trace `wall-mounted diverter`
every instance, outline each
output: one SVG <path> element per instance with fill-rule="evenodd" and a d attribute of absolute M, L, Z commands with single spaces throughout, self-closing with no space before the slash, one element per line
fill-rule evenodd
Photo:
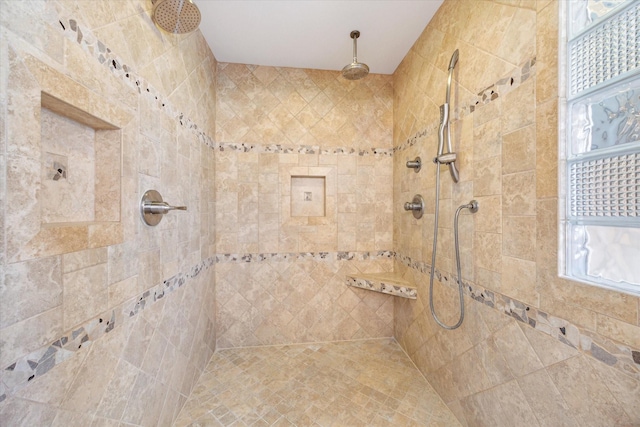
<path fill-rule="evenodd" d="M 144 223 L 150 226 L 154 226 L 159 224 L 164 214 L 165 214 L 172 210 L 187 210 L 187 206 L 172 206 L 164 202 L 160 193 L 155 190 L 147 190 L 141 199 L 140 208 L 141 215 Z"/>
<path fill-rule="evenodd" d="M 417 157 L 413 160 L 408 160 L 406 163 L 406 167 L 414 169 L 414 172 L 418 173 L 421 169 L 422 164 L 421 159 L 420 157 Z"/>
<path fill-rule="evenodd" d="M 412 211 L 414 218 L 419 219 L 423 216 L 424 211 L 425 207 L 425 203 L 423 197 L 417 193 L 413 198 L 411 202 L 406 202 L 404 205 L 404 209 L 407 211 Z"/>

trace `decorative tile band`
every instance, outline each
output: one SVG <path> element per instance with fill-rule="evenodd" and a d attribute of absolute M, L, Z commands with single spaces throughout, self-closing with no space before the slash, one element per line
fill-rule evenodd
<path fill-rule="evenodd" d="M 122 324 L 127 319 L 134 317 L 143 310 L 171 293 L 187 284 L 205 270 L 209 269 L 215 262 L 215 258 L 211 257 L 193 266 L 187 273 L 180 273 L 151 288 L 140 295 L 101 314 L 89 320 L 75 329 L 67 332 L 49 344 L 20 358 L 0 372 L 0 403 L 10 395 L 21 389 L 34 379 L 45 374 L 58 364 L 73 356 L 75 352 L 82 348 L 88 347 L 93 342 Z"/>
<path fill-rule="evenodd" d="M 451 121 L 458 120 L 472 113 L 477 109 L 505 95 L 517 88 L 530 78 L 535 75 L 536 67 L 536 57 L 533 57 L 514 70 L 507 76 L 501 79 L 479 92 L 477 96 L 465 102 L 454 110 Z M 424 137 L 431 135 L 437 131 L 439 126 L 439 122 L 433 122 L 397 146 L 393 148 L 393 152 L 401 151 L 405 150 L 414 145 Z"/>
<path fill-rule="evenodd" d="M 217 263 L 252 263 L 273 261 L 278 262 L 300 260 L 331 261 L 358 261 L 378 259 L 394 259 L 408 267 L 426 274 L 430 274 L 430 266 L 426 263 L 414 260 L 407 256 L 390 251 L 375 251 L 371 252 L 312 252 L 290 253 L 226 254 L 220 254 L 203 260 L 194 266 L 186 273 L 180 273 L 151 288 L 140 295 L 86 322 L 77 328 L 64 334 L 49 344 L 20 358 L 0 372 L 0 402 L 4 401 L 6 397 L 25 387 L 32 380 L 45 374 L 58 364 L 68 359 L 78 350 L 89 346 L 93 342 L 161 299 L 188 284 L 194 278 Z M 474 300 L 497 310 L 550 336 L 632 376 L 640 379 L 640 352 L 572 324 L 568 321 L 551 315 L 514 299 L 463 280 L 463 291 Z M 456 286 L 455 277 L 436 269 L 435 274 L 438 279 L 449 286 Z"/>
<path fill-rule="evenodd" d="M 358 149 L 346 147 L 334 147 L 328 148 L 315 145 L 313 146 L 307 145 L 295 146 L 297 145 L 276 144 L 266 145 L 251 143 L 241 143 L 219 142 L 215 144 L 215 149 L 222 152 L 226 151 L 263 153 L 290 154 L 309 154 L 332 155 L 349 155 L 366 156 L 371 155 L 392 157 L 394 150 L 391 148 L 379 148 L 373 147 L 366 149 Z"/>
<path fill-rule="evenodd" d="M 274 253 L 220 254 L 215 256 L 215 263 L 247 263 L 269 261 L 279 262 L 297 260 L 334 261 L 352 261 L 350 260 L 360 261 L 385 258 L 392 259 L 396 254 L 392 251 L 378 251 L 346 252 L 340 251 L 338 252 L 306 252 L 284 253 Z"/>
<path fill-rule="evenodd" d="M 83 50 L 110 71 L 113 75 L 121 80 L 128 86 L 137 91 L 139 95 L 153 101 L 158 109 L 174 119 L 184 128 L 193 131 L 197 136 L 200 142 L 214 149 L 214 140 L 201 130 L 195 122 L 176 109 L 169 100 L 156 89 L 145 79 L 137 73 L 129 66 L 123 63 L 122 59 L 116 55 L 113 51 L 102 42 L 88 29 L 79 25 L 76 19 L 61 17 L 58 22 L 64 36 L 70 40 L 78 43 Z"/>
<path fill-rule="evenodd" d="M 30 381 L 45 374 L 58 364 L 73 356 L 79 349 L 88 347 L 93 342 L 163 298 L 189 283 L 193 279 L 216 263 L 252 263 L 268 261 L 277 262 L 299 260 L 332 261 L 359 261 L 384 258 L 391 259 L 395 254 L 391 251 L 378 251 L 376 252 L 312 252 L 290 253 L 238 254 L 221 254 L 203 260 L 194 266 L 186 273 L 180 273 L 151 288 L 140 295 L 118 306 L 87 321 L 75 329 L 67 332 L 52 342 L 18 359 L 0 372 L 0 402 L 4 401 L 6 397 L 25 387 Z"/>
<path fill-rule="evenodd" d="M 568 321 L 550 314 L 512 298 L 463 280 L 464 293 L 476 301 L 501 312 L 531 327 L 556 339 L 564 344 L 571 346 L 600 361 L 640 380 L 640 349 L 633 349 L 623 344 L 615 342 L 596 333 L 575 325 Z M 426 274 L 430 274 L 430 265 L 420 261 L 416 261 L 402 254 L 395 253 L 395 259 L 399 262 L 410 268 Z M 450 286 L 457 286 L 456 276 L 436 270 L 436 275 L 441 282 Z"/>
<path fill-rule="evenodd" d="M 390 148 L 380 148 L 372 147 L 365 149 L 357 149 L 346 147 L 301 146 L 278 144 L 267 145 L 247 143 L 214 142 L 213 138 L 201 131 L 196 123 L 175 108 L 168 99 L 157 90 L 145 79 L 127 65 L 108 47 L 94 36 L 91 31 L 79 25 L 74 18 L 61 18 L 59 23 L 64 35 L 69 39 L 78 43 L 87 54 L 95 59 L 140 95 L 152 100 L 158 109 L 164 112 L 179 122 L 181 126 L 194 132 L 202 143 L 215 150 L 224 151 L 288 154 L 318 154 L 327 155 L 336 154 L 366 156 L 370 155 L 381 156 L 392 156 L 394 150 Z"/>
<path fill-rule="evenodd" d="M 383 281 L 348 276 L 346 280 L 347 285 L 350 286 L 372 291 L 410 299 L 417 299 L 417 291 L 416 289 L 391 283 L 386 283 Z"/>

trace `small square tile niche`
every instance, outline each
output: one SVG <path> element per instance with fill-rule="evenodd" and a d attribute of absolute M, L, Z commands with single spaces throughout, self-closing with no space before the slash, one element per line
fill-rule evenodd
<path fill-rule="evenodd" d="M 19 61 L 9 61 L 8 80 L 20 86 L 20 96 L 10 93 L 8 103 L 14 118 L 5 124 L 8 141 L 6 149 L 7 174 L 6 205 L 11 207 L 5 213 L 6 258 L 11 263 L 117 244 L 124 240 L 124 224 L 121 216 L 122 186 L 131 184 L 130 178 L 122 174 L 123 147 L 132 147 L 135 142 L 135 112 L 113 103 L 112 98 L 120 99 L 129 93 L 130 88 L 111 85 L 108 92 L 92 91 L 32 56 L 26 55 Z"/>
<path fill-rule="evenodd" d="M 119 196 L 120 180 L 120 130 L 96 117 L 90 117 L 71 105 L 55 99 L 43 92 L 41 114 L 41 146 L 43 151 L 41 197 L 41 220 L 43 224 L 66 223 L 83 223 L 99 221 L 120 221 L 120 200 Z"/>
<path fill-rule="evenodd" d="M 323 176 L 291 176 L 291 217 L 324 217 L 326 214 L 326 178 Z"/>

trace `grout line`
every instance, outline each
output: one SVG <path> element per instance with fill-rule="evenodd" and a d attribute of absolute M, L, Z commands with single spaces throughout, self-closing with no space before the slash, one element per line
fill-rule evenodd
<path fill-rule="evenodd" d="M 599 361 L 615 368 L 636 379 L 640 379 L 640 361 L 640 351 L 590 330 L 580 327 L 565 319 L 551 315 L 537 308 L 505 295 L 483 287 L 474 283 L 462 280 L 463 288 L 465 294 L 474 300 L 515 319 L 520 322 L 584 353 Z M 395 252 L 395 260 L 412 269 L 425 274 L 431 269 L 427 263 L 413 260 L 409 257 Z M 454 286 L 458 283 L 454 275 L 446 272 L 437 272 L 438 278 L 449 286 Z"/>
<path fill-rule="evenodd" d="M 456 121 L 474 113 L 478 109 L 494 101 L 499 99 L 517 88 L 530 78 L 536 75 L 536 57 L 532 57 L 524 62 L 505 77 L 500 79 L 479 92 L 475 97 L 463 102 L 461 106 L 456 108 L 452 115 L 452 121 Z M 438 129 L 439 121 L 434 121 L 415 133 L 404 141 L 398 145 L 393 147 L 393 153 L 403 151 L 413 146 L 423 138 L 430 136 Z"/>
<path fill-rule="evenodd" d="M 0 403 L 38 377 L 44 375 L 57 365 L 72 357 L 79 349 L 89 347 L 92 343 L 163 298 L 189 283 L 204 271 L 219 263 L 234 263 L 243 264 L 251 262 L 304 260 L 312 259 L 318 262 L 325 261 L 359 261 L 373 259 L 393 259 L 393 251 L 377 251 L 375 252 L 320 252 L 241 254 L 220 254 L 204 259 L 184 272 L 180 272 L 134 297 L 89 319 L 41 347 L 22 356 L 0 371 Z"/>

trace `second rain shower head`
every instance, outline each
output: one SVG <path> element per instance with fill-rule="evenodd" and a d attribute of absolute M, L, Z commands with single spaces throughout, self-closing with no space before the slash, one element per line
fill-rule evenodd
<path fill-rule="evenodd" d="M 198 28 L 201 20 L 201 14 L 198 7 L 194 4 L 192 0 L 153 0 L 153 4 L 152 19 L 160 28 L 170 33 L 181 34 L 193 32 Z"/>
<path fill-rule="evenodd" d="M 342 69 L 342 74 L 345 79 L 352 80 L 357 80 L 363 78 L 369 74 L 369 68 L 366 64 L 357 62 L 357 39 L 360 35 L 360 31 L 355 30 L 350 33 L 350 36 L 353 40 L 353 62 Z"/>

